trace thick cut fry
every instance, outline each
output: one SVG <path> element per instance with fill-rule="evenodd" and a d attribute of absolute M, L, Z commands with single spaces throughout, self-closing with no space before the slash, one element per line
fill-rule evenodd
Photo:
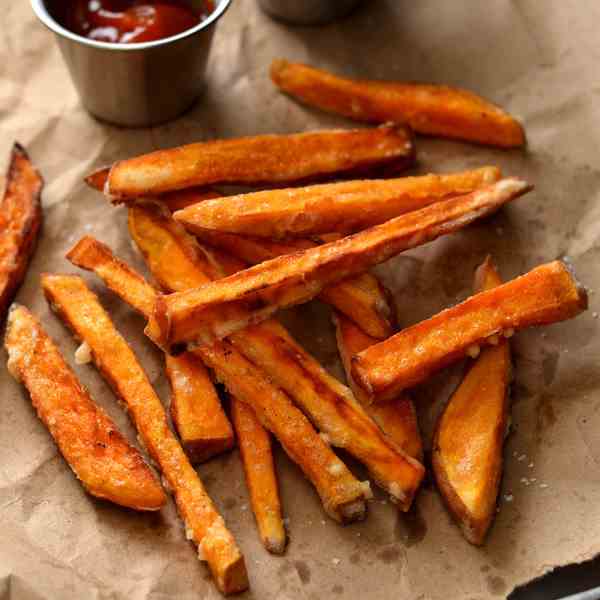
<path fill-rule="evenodd" d="M 207 562 L 219 589 L 224 593 L 234 593 L 248 588 L 248 580 L 243 557 L 225 523 L 217 511 L 176 438 L 169 428 L 164 408 L 128 344 L 118 332 L 96 297 L 78 276 L 43 275 L 42 286 L 49 303 L 76 335 L 90 346 L 94 362 L 99 370 L 113 388 L 116 394 L 126 405 L 143 442 L 150 454 L 159 466 L 174 495 L 180 513 L 186 525 L 186 534 L 196 542 L 201 550 L 200 554 Z"/>
<path fill-rule="evenodd" d="M 395 314 L 388 300 L 388 291 L 371 273 L 363 273 L 326 287 L 320 293 L 319 298 L 350 318 L 371 336 L 380 339 L 385 339 L 393 333 L 395 322 Z M 307 239 L 287 240 L 283 242 L 211 231 L 205 238 L 210 246 L 222 249 L 250 264 L 257 264 L 280 256 L 316 246 L 316 242 Z"/>
<path fill-rule="evenodd" d="M 108 415 L 94 402 L 65 362 L 58 349 L 37 320 L 25 307 L 14 304 L 9 314 L 5 345 L 8 355 L 8 370 L 27 387 L 38 415 L 53 437 L 65 459 L 86 490 L 92 495 L 136 510 L 159 510 L 165 503 L 166 497 L 158 481 L 137 450 L 128 444 Z"/>
<path fill-rule="evenodd" d="M 348 234 L 374 226 L 406 213 L 455 196 L 467 194 L 481 187 L 497 182 L 501 175 L 499 169 L 491 166 L 476 170 L 444 175 L 430 175 L 383 180 L 361 180 L 286 189 L 261 191 L 203 201 L 175 213 L 174 218 L 179 221 L 190 231 L 201 237 L 206 230 L 278 239 L 336 232 Z"/>
<path fill-rule="evenodd" d="M 186 343 L 205 343 L 215 338 L 221 338 L 247 326 L 267 319 L 279 309 L 308 301 L 320 293 L 325 286 L 356 274 L 403 251 L 423 244 L 443 235 L 459 230 L 472 222 L 497 210 L 504 204 L 530 190 L 531 186 L 518 178 L 508 178 L 484 189 L 415 211 L 349 237 L 314 248 L 265 262 L 239 273 L 186 292 L 181 292 L 157 298 L 152 317 L 145 330 L 146 334 L 162 348 L 172 352 Z"/>
<path fill-rule="evenodd" d="M 450 399 L 438 422 L 433 442 L 432 465 L 439 490 L 449 510 L 460 526 L 467 540 L 476 545 L 481 545 L 496 513 L 496 503 L 502 471 L 502 452 L 509 411 L 509 396 L 508 391 L 511 374 L 511 360 L 508 339 L 501 339 L 497 346 L 485 348 L 470 367 L 463 380 Z M 476 291 L 484 291 L 499 286 L 502 282 L 489 256 L 477 271 Z"/>
<path fill-rule="evenodd" d="M 166 372 L 172 390 L 170 409 L 172 419 L 187 455 L 192 463 L 203 462 L 214 456 L 232 448 L 234 444 L 233 430 L 222 408 L 216 391 L 204 366 L 196 357 L 188 352 L 176 357 L 166 355 Z"/>
<path fill-rule="evenodd" d="M 215 371 L 230 393 L 253 408 L 263 425 L 277 437 L 292 459 L 296 462 L 315 486 L 329 515 L 337 521 L 348 522 L 363 518 L 365 514 L 364 491 L 360 484 L 340 461 L 339 473 L 334 477 L 323 476 L 320 472 L 324 465 L 337 463 L 335 455 L 319 436 L 301 412 L 295 408 L 286 394 L 276 387 L 249 362 L 231 346 L 224 347 L 218 342 L 213 344 L 211 353 L 201 355 L 193 353 Z M 141 288 L 136 283 L 142 277 L 120 261 L 115 261 L 113 269 L 106 269 L 98 273 L 106 284 L 126 302 L 141 311 L 149 302 L 140 300 L 138 292 Z M 146 283 L 143 294 L 156 296 L 155 288 Z M 133 283 L 127 286 L 128 278 Z M 296 438 L 295 432 L 300 432 Z"/>
<path fill-rule="evenodd" d="M 386 401 L 402 390 L 420 383 L 436 371 L 462 358 L 471 351 L 478 351 L 480 345 L 497 343 L 500 335 L 507 335 L 525 327 L 549 324 L 574 317 L 587 308 L 587 294 L 562 262 L 556 261 L 536 268 L 526 274 L 496 288 L 475 295 L 458 305 L 443 311 L 431 318 L 404 330 L 385 341 L 377 344 L 353 357 L 352 373 L 371 401 Z"/>
<path fill-rule="evenodd" d="M 408 510 L 424 475 L 424 468 L 391 443 L 355 400 L 350 390 L 333 377 L 311 356 L 298 345 L 278 322 L 271 320 L 238 332 L 230 337 L 232 344 L 252 362 L 264 370 L 272 380 L 288 393 L 332 445 L 343 448 L 366 466 L 375 481 L 390 494 L 391 498 L 403 510 Z"/>
<path fill-rule="evenodd" d="M 0 322 L 2 322 L 9 305 L 23 280 L 31 257 L 34 251 L 38 234 L 42 221 L 42 212 L 40 197 L 44 180 L 33 166 L 24 148 L 17 143 L 13 146 L 6 178 L 6 184 L 4 196 L 0 205 Z"/>
<path fill-rule="evenodd" d="M 280 554 L 284 552 L 286 544 L 286 533 L 282 517 L 281 506 L 269 433 L 263 427 L 252 408 L 236 398 L 231 397 L 231 416 L 238 440 L 239 449 L 251 502 L 261 539 L 266 549 L 271 553 Z"/>
<path fill-rule="evenodd" d="M 521 124 L 499 107 L 479 96 L 463 89 L 438 85 L 367 80 L 354 80 L 340 77 L 306 65 L 276 59 L 271 65 L 271 78 L 280 89 L 306 103 L 332 113 L 340 114 L 355 120 L 370 122 L 391 122 L 408 123 L 417 133 L 453 138 L 502 147 L 522 146 L 525 142 L 525 135 Z"/>
<path fill-rule="evenodd" d="M 221 406 L 215 389 L 202 363 L 192 355 L 185 353 L 179 357 L 167 357 L 166 370 L 172 387 L 171 408 L 171 416 L 185 450 L 192 462 L 201 462 L 232 447 L 234 442 L 232 428 Z M 67 259 L 77 266 L 96 273 L 112 291 L 119 294 L 121 289 L 127 289 L 129 303 L 144 316 L 150 315 L 157 293 L 143 278 L 115 256 L 109 247 L 90 236 L 84 236 L 67 254 Z"/>
<path fill-rule="evenodd" d="M 232 335 L 230 341 L 248 360 L 264 370 L 269 377 L 287 393 L 334 446 L 342 447 L 365 464 L 376 481 L 387 491 L 403 510 L 407 510 L 423 476 L 422 466 L 409 458 L 391 444 L 355 401 L 350 391 L 324 370 L 319 363 L 301 348 L 278 322 L 270 320 Z M 171 276 L 173 262 L 182 258 L 174 255 L 165 260 L 149 262 L 156 278 L 165 282 L 166 288 L 174 291 L 186 289 L 183 278 Z M 190 273 L 201 268 L 201 264 L 188 260 L 187 266 L 179 265 L 176 271 Z M 142 249 L 146 247 L 143 238 L 139 236 L 135 239 Z M 198 276 L 190 276 L 189 285 L 193 284 Z M 144 209 L 136 208 L 138 213 Z"/>
<path fill-rule="evenodd" d="M 339 522 L 346 523 L 362 519 L 365 515 L 365 487 L 357 480 L 316 431 L 305 416 L 293 404 L 287 395 L 280 389 L 272 385 L 256 366 L 246 359 L 228 342 L 222 341 L 200 347 L 193 351 L 210 367 L 232 395 L 250 405 L 265 428 L 269 430 L 276 436 L 291 459 L 297 463 L 315 487 L 329 516 Z"/>
<path fill-rule="evenodd" d="M 120 202 L 200 185 L 204 186 L 217 183 L 257 185 L 262 184 L 276 185 L 317 180 L 341 175 L 400 172 L 414 161 L 414 151 L 410 131 L 402 126 L 387 126 L 357 130 L 331 130 L 285 135 L 269 135 L 198 143 L 156 152 L 115 163 L 111 168 L 104 192 L 115 202 Z"/>
<path fill-rule="evenodd" d="M 374 344 L 378 341 L 365 333 L 351 321 L 339 313 L 334 313 L 333 317 L 335 326 L 338 349 L 345 371 L 347 380 L 355 396 L 369 415 L 400 449 L 417 460 L 423 460 L 423 450 L 421 436 L 419 430 L 415 408 L 412 400 L 407 394 L 400 394 L 390 402 L 382 404 L 369 404 L 364 392 L 355 382 L 351 373 L 351 357 Z"/>

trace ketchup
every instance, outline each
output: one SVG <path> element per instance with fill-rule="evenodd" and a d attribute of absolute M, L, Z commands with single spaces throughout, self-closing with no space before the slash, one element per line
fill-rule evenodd
<path fill-rule="evenodd" d="M 134 43 L 152 41 L 172 36 L 194 27 L 208 16 L 213 9 L 213 0 L 203 0 L 200 9 L 193 8 L 191 4 L 183 0 L 67 0 L 68 7 L 63 8 L 61 21 L 65 27 L 77 34 L 97 41 L 119 43 Z"/>

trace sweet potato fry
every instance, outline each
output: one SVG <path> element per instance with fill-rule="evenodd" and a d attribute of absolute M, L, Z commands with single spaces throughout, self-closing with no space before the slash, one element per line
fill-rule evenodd
<path fill-rule="evenodd" d="M 324 288 L 318 297 L 350 318 L 372 337 L 384 339 L 392 334 L 395 322 L 395 315 L 387 299 L 388 291 L 372 274 L 365 272 Z M 317 243 L 307 239 L 287 240 L 283 242 L 219 232 L 206 232 L 208 236 L 204 237 L 210 246 L 222 249 L 247 263 L 255 264 L 304 249 L 315 247 Z"/>
<path fill-rule="evenodd" d="M 244 590 L 249 586 L 243 557 L 222 518 L 218 513 L 176 438 L 169 428 L 165 412 L 161 402 L 128 344 L 118 332 L 96 297 L 78 276 L 43 275 L 42 286 L 49 303 L 76 335 L 90 346 L 94 362 L 120 399 L 125 403 L 147 450 L 159 466 L 174 495 L 179 511 L 186 526 L 186 532 L 199 546 L 201 556 L 206 559 L 218 587 L 224 593 L 232 593 Z"/>
<path fill-rule="evenodd" d="M 205 200 L 220 197 L 219 193 L 209 188 L 201 187 L 191 187 L 191 188 L 165 193 L 160 196 L 160 201 L 166 205 L 170 211 L 180 210 L 197 203 Z M 103 192 L 110 171 L 110 167 L 103 167 L 87 175 L 84 179 L 88 186 L 99 191 Z"/>
<path fill-rule="evenodd" d="M 377 482 L 390 493 L 393 499 L 406 511 L 423 476 L 422 466 L 406 457 L 391 444 L 358 405 L 348 389 L 331 376 L 307 353 L 297 344 L 278 322 L 270 320 L 232 335 L 229 340 L 235 348 L 251 362 L 260 368 L 291 397 L 321 432 L 327 435 L 332 445 L 342 447 L 365 464 Z M 177 260 L 181 261 L 183 257 L 174 255 L 159 261 L 153 260 L 148 263 L 157 279 L 164 282 L 166 288 L 173 291 L 186 289 L 184 279 L 171 276 L 172 264 Z M 191 273 L 195 270 L 201 270 L 201 265 L 187 257 L 188 265 L 178 265 L 174 271 Z M 150 248 L 139 235 L 136 239 L 147 256 Z M 190 277 L 189 286 L 197 279 L 195 275 Z M 145 209 L 137 207 L 137 213 Z"/>
<path fill-rule="evenodd" d="M 509 341 L 503 337 L 496 346 L 485 348 L 471 365 L 462 382 L 453 394 L 439 419 L 433 441 L 432 464 L 438 487 L 447 507 L 461 528 L 467 540 L 476 545 L 481 545 L 496 513 L 496 503 L 502 471 L 502 453 L 509 411 L 509 396 L 508 391 L 511 374 L 511 363 Z M 477 271 L 476 291 L 488 290 L 503 284 L 489 256 Z"/>
<path fill-rule="evenodd" d="M 340 77 L 306 65 L 276 59 L 271 65 L 271 79 L 281 90 L 307 104 L 360 121 L 408 123 L 417 133 L 453 138 L 502 147 L 522 146 L 525 142 L 525 135 L 521 124 L 493 103 L 469 91 L 462 89 L 438 85 L 367 80 L 354 80 Z"/>
<path fill-rule="evenodd" d="M 263 545 L 271 553 L 280 554 L 284 552 L 286 544 L 286 533 L 282 517 L 281 507 L 273 457 L 270 436 L 258 419 L 252 408 L 236 398 L 231 396 L 231 411 L 232 421 L 237 435 L 240 454 L 245 473 L 246 482 L 253 510 Z"/>
<path fill-rule="evenodd" d="M 204 186 L 217 183 L 255 185 L 259 184 L 278 185 L 324 179 L 342 175 L 378 173 L 383 170 L 386 175 L 392 171 L 399 172 L 414 162 L 414 148 L 409 130 L 402 126 L 385 125 L 377 128 L 354 130 L 329 130 L 288 135 L 270 135 L 204 142 L 156 152 L 115 163 L 111 168 L 104 192 L 115 202 L 124 202 L 143 196 L 149 196 L 200 185 Z"/>
<path fill-rule="evenodd" d="M 408 510 L 424 475 L 424 468 L 391 443 L 355 400 L 350 390 L 329 374 L 316 360 L 300 347 L 277 321 L 269 320 L 236 333 L 229 337 L 232 344 L 253 363 L 263 369 L 275 383 L 282 387 L 324 435 L 331 445 L 343 448 L 365 465 L 376 483 L 389 493 L 392 499 L 403 510 Z"/>
<path fill-rule="evenodd" d="M 319 494 L 326 512 L 336 521 L 346 523 L 362 519 L 365 515 L 365 488 L 352 474 L 315 430 L 308 420 L 293 404 L 287 395 L 279 388 L 274 386 L 257 367 L 244 357 L 227 340 L 199 347 L 193 352 L 202 358 L 232 395 L 250 405 L 265 428 L 269 430 L 276 436 L 291 459 L 298 464 Z"/>
<path fill-rule="evenodd" d="M 379 341 L 364 333 L 358 326 L 341 314 L 334 312 L 333 316 L 339 353 L 345 370 L 347 380 L 355 396 L 369 415 L 392 441 L 408 455 L 420 461 L 423 457 L 423 450 L 421 436 L 419 430 L 415 408 L 412 400 L 407 394 L 400 394 L 389 402 L 381 404 L 369 404 L 364 392 L 355 382 L 351 373 L 351 357 Z"/>
<path fill-rule="evenodd" d="M 301 412 L 295 408 L 285 393 L 275 386 L 253 365 L 238 353 L 236 349 L 229 345 L 225 348 L 217 341 L 208 354 L 193 353 L 215 371 L 230 393 L 253 408 L 263 425 L 277 437 L 292 459 L 296 461 L 316 488 L 329 515 L 338 521 L 347 522 L 365 517 L 364 491 L 360 484 L 340 461 L 339 473 L 334 477 L 321 476 L 319 472 L 323 465 L 336 463 L 337 459 L 331 449 L 326 445 Z M 142 278 L 129 267 L 120 261 L 115 261 L 112 269 L 106 269 L 95 273 L 101 276 L 105 284 L 129 304 L 141 310 L 148 303 L 139 301 L 137 281 Z M 154 288 L 146 283 L 145 293 L 157 296 Z M 296 440 L 294 431 L 301 432 Z M 133 282 L 129 286 L 127 280 Z"/>
<path fill-rule="evenodd" d="M 172 388 L 171 407 L 171 416 L 184 448 L 192 463 L 201 462 L 232 447 L 234 442 L 232 428 L 221 406 L 215 389 L 202 363 L 195 357 L 187 352 L 178 357 L 167 357 L 166 370 Z M 112 291 L 118 294 L 122 288 L 126 288 L 130 305 L 144 316 L 150 315 L 156 296 L 154 288 L 142 277 L 114 255 L 109 247 L 90 236 L 85 236 L 65 255 L 74 265 L 96 273 Z"/>
<path fill-rule="evenodd" d="M 331 243 L 265 262 L 239 273 L 186 292 L 181 292 L 157 298 L 153 314 L 145 330 L 146 334 L 162 348 L 171 352 L 180 348 L 186 343 L 205 343 L 215 338 L 222 338 L 252 323 L 256 323 L 269 317 L 279 309 L 308 301 L 320 293 L 325 286 L 354 275 L 407 249 L 416 247 L 443 235 L 459 230 L 472 222 L 497 210 L 504 204 L 530 190 L 531 186 L 518 178 L 506 178 L 487 188 L 403 215 L 383 224 Z"/>
<path fill-rule="evenodd" d="M 587 308 L 587 294 L 562 262 L 556 261 L 535 268 L 526 274 L 496 288 L 475 295 L 454 307 L 445 310 L 427 320 L 406 329 L 386 340 L 373 346 L 353 357 L 352 373 L 361 387 L 367 392 L 370 401 L 384 401 L 393 397 L 399 392 L 423 381 L 434 372 L 460 359 L 483 344 L 496 344 L 500 335 L 508 335 L 525 327 L 549 324 L 574 317 Z"/>
<path fill-rule="evenodd" d="M 485 167 L 480 169 L 444 175 L 431 175 L 382 180 L 361 180 L 284 189 L 262 191 L 212 199 L 198 203 L 175 213 L 174 218 L 180 222 L 190 231 L 201 237 L 206 230 L 278 239 L 336 232 L 350 234 L 384 222 L 403 214 L 455 196 L 467 194 L 481 187 L 497 182 L 500 178 L 500 170 L 494 167 Z"/>
<path fill-rule="evenodd" d="M 42 212 L 40 197 L 43 186 L 43 179 L 33 166 L 24 148 L 15 142 L 12 150 L 7 174 L 4 196 L 0 205 L 0 324 L 3 320 L 7 310 L 25 276 L 30 259 L 34 251 L 38 233 L 42 222 Z"/>
<path fill-rule="evenodd" d="M 170 410 L 172 419 L 185 451 L 192 463 L 199 463 L 232 448 L 234 444 L 233 429 L 222 408 L 216 391 L 205 367 L 195 356 L 188 352 L 176 357 L 166 355 L 166 372 L 171 388 L 171 399 Z"/>
<path fill-rule="evenodd" d="M 166 497 L 158 481 L 138 451 L 127 443 L 112 420 L 92 399 L 65 362 L 57 347 L 41 326 L 39 322 L 25 307 L 14 304 L 9 314 L 5 345 L 8 355 L 8 370 L 27 387 L 38 415 L 51 434 L 65 459 L 86 490 L 92 495 L 137 510 L 159 510 L 165 503 Z"/>

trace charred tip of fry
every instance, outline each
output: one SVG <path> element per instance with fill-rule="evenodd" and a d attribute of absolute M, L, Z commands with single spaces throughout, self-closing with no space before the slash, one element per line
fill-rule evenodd
<path fill-rule="evenodd" d="M 266 536 L 263 540 L 263 544 L 266 550 L 271 554 L 280 555 L 284 554 L 287 544 L 287 538 L 285 535 L 283 538 Z"/>
<path fill-rule="evenodd" d="M 110 167 L 103 167 L 96 170 L 84 177 L 84 182 L 90 187 L 98 191 L 102 192 L 106 184 L 110 170 Z"/>
<path fill-rule="evenodd" d="M 353 501 L 344 505 L 339 508 L 339 516 L 341 519 L 342 524 L 346 524 L 358 521 L 362 521 L 366 518 L 367 508 L 365 498 Z"/>
<path fill-rule="evenodd" d="M 12 149 L 12 154 L 13 156 L 17 155 L 29 160 L 29 155 L 25 147 L 20 142 L 16 141 L 14 141 Z"/>
<path fill-rule="evenodd" d="M 581 311 L 587 310 L 589 307 L 589 295 L 588 290 L 584 284 L 579 280 L 575 272 L 573 265 L 568 258 L 564 257 L 561 260 L 557 261 L 568 274 L 576 290 L 578 298 L 578 305 Z"/>

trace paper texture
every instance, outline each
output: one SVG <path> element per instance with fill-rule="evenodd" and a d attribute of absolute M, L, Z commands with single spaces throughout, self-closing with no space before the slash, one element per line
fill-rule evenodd
<path fill-rule="evenodd" d="M 237 0 L 217 28 L 205 96 L 189 114 L 171 124 L 148 130 L 122 130 L 98 123 L 81 108 L 51 34 L 38 23 L 25 0 L 6 5 L 0 16 L 0 156 L 7 156 L 14 138 L 25 144 L 46 179 L 44 229 L 30 272 L 17 298 L 37 313 L 72 365 L 76 343 L 47 308 L 39 288 L 40 271 L 75 272 L 63 257 L 67 249 L 86 233 L 108 243 L 120 257 L 143 269 L 128 240 L 124 209 L 111 209 L 101 195 L 85 188 L 81 177 L 95 166 L 153 149 L 204 139 L 270 132 L 290 132 L 351 123 L 298 105 L 275 90 L 266 75 L 274 57 L 303 61 L 349 75 L 458 84 L 493 99 L 523 120 L 530 140 L 527 151 L 499 151 L 441 140 L 418 139 L 419 172 L 448 171 L 492 163 L 534 182 L 537 189 L 484 223 L 401 256 L 377 269 L 394 292 L 402 326 L 424 318 L 470 294 L 473 270 L 488 252 L 493 254 L 505 279 L 557 257 L 568 255 L 583 283 L 600 290 L 600 171 L 598 165 L 600 110 L 598 21 L 600 10 L 596 2 L 513 0 L 453 2 L 366 2 L 354 15 L 336 25 L 320 28 L 288 28 L 266 18 L 252 0 Z M 432 485 L 425 485 L 410 516 L 400 514 L 377 491 L 366 522 L 344 528 L 327 519 L 310 484 L 280 450 L 276 453 L 284 508 L 292 541 L 284 558 L 270 557 L 259 544 L 236 450 L 199 468 L 202 478 L 245 553 L 253 590 L 240 597 L 267 600 L 338 598 L 465 600 L 506 596 L 515 586 L 562 564 L 587 559 L 600 552 L 600 442 L 599 295 L 590 295 L 590 310 L 572 322 L 518 334 L 513 342 L 516 376 L 513 411 L 514 432 L 508 440 L 500 512 L 484 548 L 469 547 L 451 521 Z M 215 598 L 220 597 L 184 535 L 171 502 L 160 514 L 142 515 L 92 499 L 84 493 L 31 408 L 27 393 L 0 367 L 0 599 L 106 599 Z M 142 361 L 163 400 L 169 401 L 160 355 L 142 335 L 142 320 L 85 273 Z M 327 308 L 313 302 L 285 316 L 302 342 L 336 373 L 341 374 Z M 435 419 L 462 370 L 459 365 L 435 377 L 415 392 L 427 445 Z M 76 373 L 132 441 L 133 428 L 92 366 L 75 366 Z M 363 478 L 365 471 L 348 461 Z"/>

